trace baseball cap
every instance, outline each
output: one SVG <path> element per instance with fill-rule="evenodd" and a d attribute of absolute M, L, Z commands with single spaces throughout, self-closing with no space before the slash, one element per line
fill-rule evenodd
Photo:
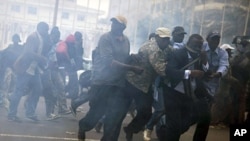
<path fill-rule="evenodd" d="M 184 28 L 180 26 L 176 26 L 176 28 L 175 26 L 172 32 L 173 35 L 174 33 L 177 34 L 187 34 L 184 29 Z"/>
<path fill-rule="evenodd" d="M 123 25 L 127 26 L 127 19 L 124 17 L 120 15 L 117 16 L 112 18 L 109 20 L 114 21 L 115 20 L 122 24 L 125 24 Z"/>
<path fill-rule="evenodd" d="M 155 34 L 158 35 L 159 35 L 159 37 L 163 38 L 167 37 L 171 37 L 171 33 L 170 29 L 163 27 L 159 27 L 158 29 L 157 27 Z"/>
<path fill-rule="evenodd" d="M 229 49 L 234 50 L 232 49 L 236 49 L 228 44 L 224 44 L 219 47 L 224 50 Z"/>
<path fill-rule="evenodd" d="M 221 37 L 219 32 L 217 31 L 210 31 L 207 36 L 207 38 L 219 37 L 220 38 Z"/>

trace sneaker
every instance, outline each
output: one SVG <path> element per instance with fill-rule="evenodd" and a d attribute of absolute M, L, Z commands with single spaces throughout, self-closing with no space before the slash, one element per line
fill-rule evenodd
<path fill-rule="evenodd" d="M 53 120 L 60 118 L 60 116 L 59 115 L 51 114 L 49 116 L 48 115 L 46 120 L 50 121 Z"/>
<path fill-rule="evenodd" d="M 67 115 L 71 113 L 71 111 L 69 110 L 65 110 L 61 111 L 57 114 L 63 115 Z"/>
<path fill-rule="evenodd" d="M 126 141 L 132 141 L 133 136 L 133 132 L 129 131 L 127 128 L 128 127 L 123 127 L 123 129 L 126 135 Z"/>
<path fill-rule="evenodd" d="M 75 118 L 77 113 L 76 112 L 76 108 L 75 108 L 71 106 L 70 105 L 70 110 L 72 115 L 73 115 Z"/>
<path fill-rule="evenodd" d="M 143 133 L 143 137 L 144 141 L 150 141 L 151 140 L 151 136 L 152 130 L 146 129 L 145 129 Z"/>
<path fill-rule="evenodd" d="M 21 123 L 22 121 L 16 116 L 9 116 L 8 119 L 8 121 L 11 121 Z"/>
<path fill-rule="evenodd" d="M 26 116 L 27 119 L 32 121 L 35 122 L 39 121 L 40 120 L 36 117 L 38 116 Z"/>
<path fill-rule="evenodd" d="M 85 141 L 85 132 L 78 132 L 78 141 Z"/>

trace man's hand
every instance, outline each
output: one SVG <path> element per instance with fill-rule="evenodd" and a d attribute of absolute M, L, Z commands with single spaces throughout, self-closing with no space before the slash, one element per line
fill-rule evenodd
<path fill-rule="evenodd" d="M 135 66 L 134 67 L 133 65 L 131 70 L 135 73 L 138 74 L 140 74 L 145 70 L 143 68 Z"/>
<path fill-rule="evenodd" d="M 139 54 L 131 54 L 130 56 L 132 61 L 133 60 L 135 62 L 139 62 L 143 59 L 142 58 Z"/>
<path fill-rule="evenodd" d="M 218 78 L 222 76 L 221 72 L 215 72 L 217 73 L 212 73 L 211 75 L 207 76 L 212 79 L 213 78 Z"/>
<path fill-rule="evenodd" d="M 204 76 L 204 72 L 200 70 L 191 70 L 190 77 L 196 78 L 200 78 Z"/>

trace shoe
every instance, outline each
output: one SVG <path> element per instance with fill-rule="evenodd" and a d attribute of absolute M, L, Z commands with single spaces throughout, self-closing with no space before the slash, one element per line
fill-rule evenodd
<path fill-rule="evenodd" d="M 75 118 L 77 113 L 76 112 L 76 108 L 73 108 L 73 106 L 70 106 L 70 110 L 72 115 L 73 115 Z"/>
<path fill-rule="evenodd" d="M 50 121 L 53 120 L 60 118 L 60 115 L 50 114 L 49 117 L 48 115 L 46 120 Z"/>
<path fill-rule="evenodd" d="M 67 115 L 71 113 L 71 111 L 69 110 L 65 110 L 61 111 L 57 114 L 63 115 Z"/>
<path fill-rule="evenodd" d="M 95 127 L 96 132 L 99 133 L 100 133 L 101 129 L 103 125 L 103 123 L 99 122 L 98 122 Z"/>
<path fill-rule="evenodd" d="M 38 122 L 40 120 L 36 117 L 38 116 L 26 116 L 26 118 L 34 122 Z"/>
<path fill-rule="evenodd" d="M 85 132 L 78 132 L 78 141 L 85 141 Z"/>
<path fill-rule="evenodd" d="M 123 129 L 126 135 L 126 141 L 132 141 L 133 136 L 133 132 L 129 131 L 127 128 L 128 127 L 123 127 Z"/>
<path fill-rule="evenodd" d="M 8 121 L 11 121 L 21 123 L 22 121 L 16 116 L 9 116 L 8 119 Z"/>
<path fill-rule="evenodd" d="M 144 141 L 150 141 L 151 140 L 151 136 L 152 130 L 146 129 L 143 131 L 143 137 Z"/>

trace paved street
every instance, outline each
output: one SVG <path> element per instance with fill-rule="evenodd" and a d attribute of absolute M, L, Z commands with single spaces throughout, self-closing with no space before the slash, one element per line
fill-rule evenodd
<path fill-rule="evenodd" d="M 7 111 L 1 107 L 0 110 L 0 141 L 58 141 L 77 141 L 76 135 L 78 127 L 78 120 L 87 112 L 88 108 L 88 104 L 82 105 L 81 110 L 78 114 L 77 118 L 74 118 L 71 114 L 63 116 L 59 119 L 52 121 L 46 121 L 45 114 L 45 109 L 44 100 L 42 96 L 40 99 L 39 104 L 37 109 L 37 113 L 39 117 L 40 121 L 36 123 L 28 120 L 24 118 L 23 103 L 25 96 L 21 101 L 19 108 L 18 115 L 22 119 L 22 123 L 17 123 L 8 121 L 6 117 L 7 117 Z M 229 141 L 229 128 L 221 129 L 212 129 L 211 127 L 208 136 L 207 141 Z M 102 134 L 94 131 L 96 130 L 92 130 L 87 133 L 87 141 L 96 141 L 101 138 Z M 194 131 L 194 127 L 191 127 L 189 131 L 182 135 L 181 141 L 192 141 L 192 135 Z M 142 136 L 142 132 L 134 136 L 134 141 L 143 141 Z M 121 131 L 119 141 L 125 141 L 125 136 L 123 131 Z M 125 126 L 132 118 L 128 115 L 124 121 Z M 155 134 L 153 134 L 153 141 L 157 141 Z"/>

